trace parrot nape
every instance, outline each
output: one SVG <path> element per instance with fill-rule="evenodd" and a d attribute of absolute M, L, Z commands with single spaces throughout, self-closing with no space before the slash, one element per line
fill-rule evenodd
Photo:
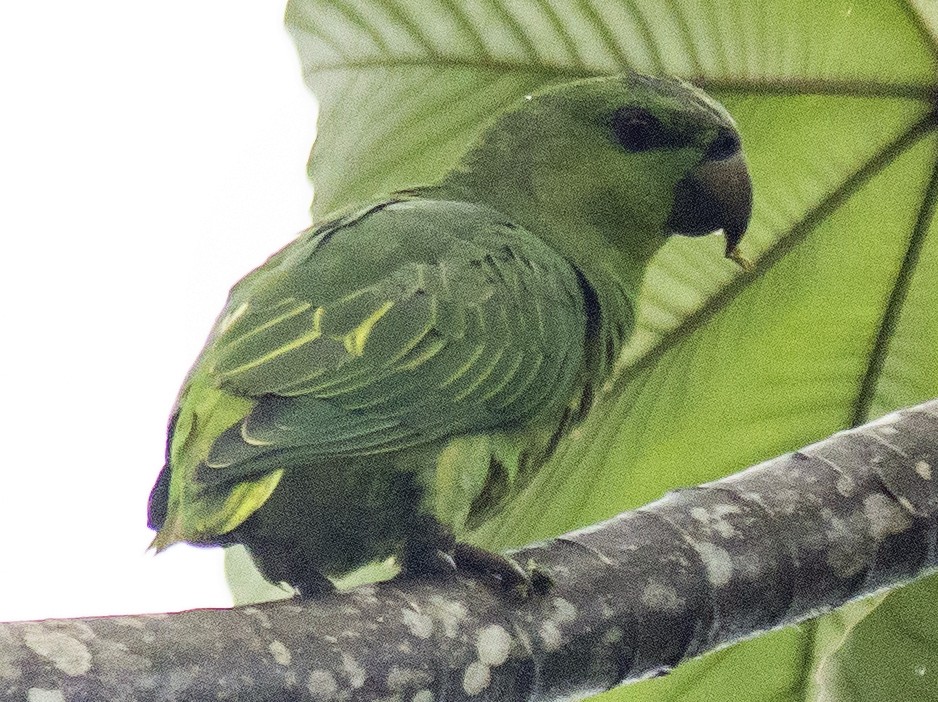
<path fill-rule="evenodd" d="M 565 433 L 582 421 L 633 328 L 637 293 L 650 259 L 672 234 L 699 236 L 723 229 L 727 257 L 745 263 L 736 250 L 751 213 L 751 184 L 734 121 L 720 104 L 685 81 L 632 75 L 569 82 L 526 97 L 490 123 L 453 169 L 435 183 L 392 194 L 315 225 L 236 284 L 183 388 L 169 424 L 166 463 L 149 497 L 149 518 L 157 551 L 181 541 L 202 545 L 244 544 L 267 580 L 290 583 L 302 597 L 332 589 L 331 579 L 392 555 L 410 575 L 460 570 L 484 575 L 510 588 L 524 588 L 527 575 L 515 562 L 461 541 L 547 460 Z"/>

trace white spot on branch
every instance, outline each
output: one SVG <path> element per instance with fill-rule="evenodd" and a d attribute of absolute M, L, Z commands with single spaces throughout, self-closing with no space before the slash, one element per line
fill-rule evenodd
<path fill-rule="evenodd" d="M 488 666 L 478 661 L 474 661 L 467 666 L 463 678 L 463 688 L 467 695 L 473 696 L 478 694 L 487 688 L 491 681 L 490 670 Z"/>
<path fill-rule="evenodd" d="M 368 584 L 349 590 L 349 593 L 353 598 L 366 605 L 373 605 L 379 602 L 377 589 L 374 585 Z"/>
<path fill-rule="evenodd" d="M 602 640 L 605 644 L 610 645 L 615 644 L 622 640 L 624 636 L 624 632 L 620 627 L 616 626 L 606 631 L 602 636 Z"/>
<path fill-rule="evenodd" d="M 918 461 L 914 467 L 915 472 L 924 480 L 928 481 L 932 479 L 932 473 L 930 464 L 925 461 Z"/>
<path fill-rule="evenodd" d="M 425 685 L 430 682 L 430 677 L 426 672 L 405 667 L 397 666 L 393 666 L 388 673 L 386 680 L 386 687 L 393 692 L 398 693 L 409 687 L 413 688 L 419 685 Z"/>
<path fill-rule="evenodd" d="M 577 613 L 576 607 L 564 598 L 556 597 L 553 601 L 555 612 L 552 618 L 559 623 L 565 623 L 575 620 Z"/>
<path fill-rule="evenodd" d="M 27 693 L 27 702 L 65 702 L 65 698 L 60 689 L 51 690 L 33 687 L 29 689 Z"/>
<path fill-rule="evenodd" d="M 37 624 L 30 628 L 24 636 L 24 641 L 28 647 L 40 656 L 52 662 L 54 666 L 67 675 L 76 676 L 84 674 L 91 668 L 92 658 L 90 651 L 81 641 L 60 631 L 49 631 Z"/>
<path fill-rule="evenodd" d="M 350 685 L 355 689 L 362 688 L 366 679 L 366 672 L 356 659 L 346 652 L 342 652 L 342 664 L 344 671 L 348 674 Z"/>
<path fill-rule="evenodd" d="M 429 616 L 415 611 L 411 609 L 402 609 L 402 618 L 405 625 L 408 629 L 410 633 L 419 638 L 424 639 L 428 638 L 432 635 L 434 626 L 433 619 Z"/>
<path fill-rule="evenodd" d="M 701 507 L 696 507 L 691 509 L 690 516 L 708 530 L 715 532 L 723 538 L 730 538 L 737 535 L 737 531 L 733 525 L 725 519 L 727 515 L 735 514 L 741 512 L 737 506 L 729 504 L 715 505 L 708 509 Z"/>
<path fill-rule="evenodd" d="M 837 576 L 844 579 L 850 578 L 869 566 L 870 549 L 866 543 L 866 533 L 869 528 L 869 518 L 864 512 L 856 511 L 841 517 L 828 507 L 820 509 L 820 515 L 827 525 L 826 538 L 828 543 L 825 560 Z"/>
<path fill-rule="evenodd" d="M 719 587 L 728 583 L 732 577 L 733 569 L 731 557 L 725 549 L 708 542 L 698 542 L 693 545 L 700 556 L 706 569 L 709 582 L 713 585 Z"/>
<path fill-rule="evenodd" d="M 460 602 L 451 600 L 434 594 L 429 601 L 429 610 L 431 615 L 442 624 L 444 633 L 449 638 L 453 638 L 457 636 L 460 624 L 466 619 L 468 612 L 465 606 Z"/>
<path fill-rule="evenodd" d="M 491 667 L 496 667 L 504 663 L 508 658 L 511 649 L 512 639 L 510 633 L 498 624 L 493 624 L 486 627 L 479 632 L 476 645 L 479 661 Z"/>
<path fill-rule="evenodd" d="M 282 666 L 289 666 L 292 660 L 292 656 L 288 648 L 283 643 L 278 640 L 275 640 L 270 643 L 268 648 L 272 656 L 277 663 Z"/>
<path fill-rule="evenodd" d="M 657 581 L 652 581 L 645 585 L 641 598 L 643 604 L 653 610 L 671 613 L 680 611 L 684 602 L 678 595 L 674 587 Z"/>
<path fill-rule="evenodd" d="M 836 488 L 838 493 L 844 497 L 850 497 L 854 492 L 856 484 L 849 476 L 843 474 L 837 479 Z"/>
<path fill-rule="evenodd" d="M 562 637 L 559 629 L 555 622 L 548 620 L 542 623 L 538 631 L 540 637 L 545 651 L 549 653 L 558 650 L 562 643 Z"/>
<path fill-rule="evenodd" d="M 270 619 L 266 613 L 255 607 L 245 607 L 243 610 L 244 614 L 249 615 L 257 620 L 262 627 L 266 629 L 271 629 L 271 624 Z"/>
<path fill-rule="evenodd" d="M 315 701 L 320 702 L 331 702 L 337 699 L 338 685 L 332 673 L 326 670 L 320 669 L 316 669 L 311 672 L 308 679 L 307 687 Z"/>
<path fill-rule="evenodd" d="M 893 501 L 883 494 L 873 494 L 864 499 L 863 512 L 869 523 L 869 530 L 870 536 L 877 540 L 881 540 L 889 536 L 903 532 L 909 528 L 912 520 L 908 513 L 897 507 Z"/>

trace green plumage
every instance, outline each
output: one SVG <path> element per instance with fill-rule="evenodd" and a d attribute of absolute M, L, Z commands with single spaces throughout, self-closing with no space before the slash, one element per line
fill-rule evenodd
<path fill-rule="evenodd" d="M 267 578 L 289 582 L 306 594 L 328 587 L 327 579 L 393 554 L 411 571 L 436 570 L 440 551 L 479 557 L 451 542 L 488 517 L 548 457 L 565 432 L 581 420 L 631 329 L 638 286 L 648 260 L 671 232 L 698 234 L 725 227 L 732 252 L 749 216 L 748 177 L 739 182 L 738 136 L 726 112 L 698 91 L 681 83 L 634 76 L 574 83 L 536 96 L 496 121 L 454 171 L 437 184 L 400 193 L 312 228 L 236 285 L 180 395 L 169 433 L 166 465 L 150 498 L 150 521 L 158 550 L 178 541 L 208 544 L 244 543 Z M 730 169 L 743 193 L 719 193 Z M 716 187 L 708 168 L 720 171 Z"/>

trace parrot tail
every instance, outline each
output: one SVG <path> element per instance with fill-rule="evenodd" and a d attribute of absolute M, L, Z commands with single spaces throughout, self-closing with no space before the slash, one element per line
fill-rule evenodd
<path fill-rule="evenodd" d="M 167 463 L 162 469 L 150 493 L 148 500 L 148 516 L 147 523 L 149 528 L 155 531 L 162 529 L 166 519 L 167 513 L 171 472 L 170 465 Z"/>

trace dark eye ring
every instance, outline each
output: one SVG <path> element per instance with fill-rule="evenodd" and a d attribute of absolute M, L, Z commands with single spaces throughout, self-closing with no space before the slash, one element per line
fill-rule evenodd
<path fill-rule="evenodd" d="M 666 145 L 669 141 L 668 134 L 659 120 L 643 108 L 630 107 L 620 109 L 612 117 L 612 128 L 616 139 L 621 146 L 631 152 L 639 152 Z"/>

